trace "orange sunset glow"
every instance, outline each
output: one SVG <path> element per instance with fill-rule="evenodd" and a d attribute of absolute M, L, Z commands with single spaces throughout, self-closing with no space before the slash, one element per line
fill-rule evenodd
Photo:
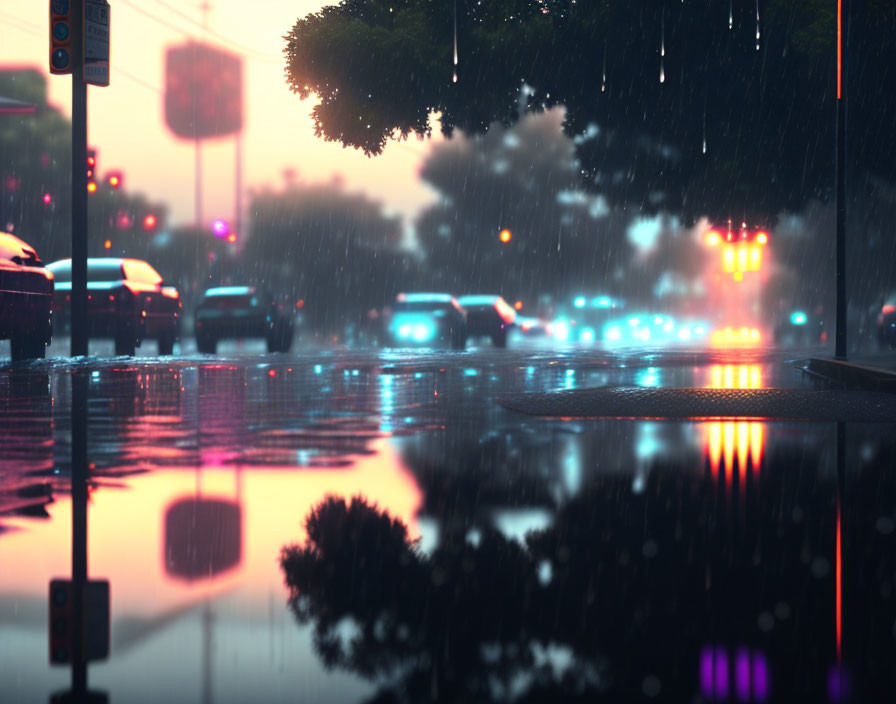
<path fill-rule="evenodd" d="M 430 145 L 416 140 L 392 143 L 377 160 L 315 137 L 310 114 L 314 99 L 303 102 L 290 92 L 284 80 L 283 37 L 298 19 L 328 4 L 319 0 L 268 0 L 260 6 L 232 0 L 216 0 L 210 4 L 205 31 L 199 3 L 176 3 L 178 15 L 171 14 L 162 4 L 113 1 L 111 5 L 111 52 L 110 87 L 88 89 L 88 132 L 90 145 L 97 149 L 99 174 L 113 169 L 126 174 L 127 188 L 168 204 L 173 225 L 192 222 L 194 197 L 193 180 L 194 152 L 192 142 L 177 139 L 163 124 L 164 49 L 195 38 L 243 57 L 244 87 L 243 183 L 246 190 L 282 186 L 284 170 L 294 169 L 301 181 L 313 183 L 339 178 L 349 191 L 363 191 L 382 202 L 389 211 L 411 216 L 433 200 L 431 193 L 418 179 L 418 168 Z M 46 2 L 0 3 L 0 20 L 5 25 L 0 48 L 0 67 L 36 67 L 47 75 L 50 103 L 70 113 L 71 80 L 66 76 L 48 75 L 48 15 Z M 232 217 L 234 194 L 234 139 L 205 140 L 203 155 L 205 218 Z"/>

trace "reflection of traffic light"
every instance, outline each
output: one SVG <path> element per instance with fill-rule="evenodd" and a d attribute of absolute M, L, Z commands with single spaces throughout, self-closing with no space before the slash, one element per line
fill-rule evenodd
<path fill-rule="evenodd" d="M 52 580 L 50 584 L 50 611 L 49 615 L 50 639 L 50 662 L 54 664 L 61 664 L 70 662 L 71 658 L 72 646 L 73 615 L 72 610 L 72 587 L 71 582 L 64 580 Z"/>
<path fill-rule="evenodd" d="M 106 174 L 106 182 L 109 187 L 113 189 L 118 189 L 122 187 L 123 181 L 123 175 L 121 171 L 111 171 Z"/>
<path fill-rule="evenodd" d="M 74 59 L 70 42 L 72 34 L 71 18 L 71 5 L 70 0 L 52 0 L 50 4 L 50 72 L 54 74 L 72 74 Z"/>

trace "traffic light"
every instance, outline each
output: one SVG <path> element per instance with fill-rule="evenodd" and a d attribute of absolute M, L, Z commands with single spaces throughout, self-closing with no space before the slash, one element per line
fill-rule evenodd
<path fill-rule="evenodd" d="M 121 171 L 111 171 L 106 173 L 106 182 L 109 187 L 113 189 L 118 189 L 122 187 L 123 181 L 123 175 Z"/>
<path fill-rule="evenodd" d="M 73 31 L 71 5 L 70 0 L 50 0 L 50 74 L 72 74 L 75 58 L 72 54 L 71 40 Z"/>
<path fill-rule="evenodd" d="M 152 231 L 156 228 L 157 224 L 157 219 L 155 215 L 151 214 L 147 214 L 143 220 L 143 226 L 146 231 Z"/>
<path fill-rule="evenodd" d="M 96 149 L 87 149 L 87 177 L 88 181 L 93 180 L 94 173 L 96 169 Z"/>

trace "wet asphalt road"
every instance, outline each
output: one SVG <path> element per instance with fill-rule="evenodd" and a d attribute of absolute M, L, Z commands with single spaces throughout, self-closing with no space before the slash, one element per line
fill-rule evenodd
<path fill-rule="evenodd" d="M 612 355 L 592 351 L 474 350 L 462 354 L 332 350 L 266 356 L 252 347 L 232 346 L 216 357 L 58 359 L 0 369 L 0 701 L 44 701 L 67 684 L 68 672 L 47 664 L 47 583 L 70 572 L 71 372 L 89 374 L 89 574 L 110 579 L 112 594 L 111 657 L 90 667 L 90 685 L 118 701 L 413 701 L 885 701 L 893 691 L 892 653 L 896 650 L 896 433 L 892 424 L 798 422 L 749 420 L 553 419 L 519 414 L 496 403 L 504 394 L 605 386 L 814 389 L 817 385 L 785 362 L 800 352 L 665 352 Z"/>

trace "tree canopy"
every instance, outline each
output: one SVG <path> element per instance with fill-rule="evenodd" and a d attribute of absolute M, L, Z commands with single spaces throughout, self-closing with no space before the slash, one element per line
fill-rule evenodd
<path fill-rule="evenodd" d="M 691 220 L 701 215 L 767 220 L 784 210 L 797 211 L 809 200 L 830 198 L 833 184 L 836 83 L 835 45 L 836 3 L 827 0 L 742 2 L 629 0 L 625 2 L 560 0 L 441 0 L 346 0 L 299 19 L 286 37 L 287 81 L 300 98 L 319 97 L 313 113 L 318 135 L 377 155 L 392 136 L 429 135 L 435 113 L 446 135 L 458 127 L 470 134 L 486 132 L 493 123 L 508 125 L 519 119 L 522 107 L 538 110 L 561 104 L 566 108 L 565 130 L 575 137 L 584 182 L 610 199 L 648 212 L 669 211 Z M 850 97 L 850 166 L 858 173 L 889 181 L 896 180 L 894 119 L 896 86 L 895 0 L 872 0 L 850 8 L 847 87 Z M 453 82 L 455 45 L 457 82 Z"/>

